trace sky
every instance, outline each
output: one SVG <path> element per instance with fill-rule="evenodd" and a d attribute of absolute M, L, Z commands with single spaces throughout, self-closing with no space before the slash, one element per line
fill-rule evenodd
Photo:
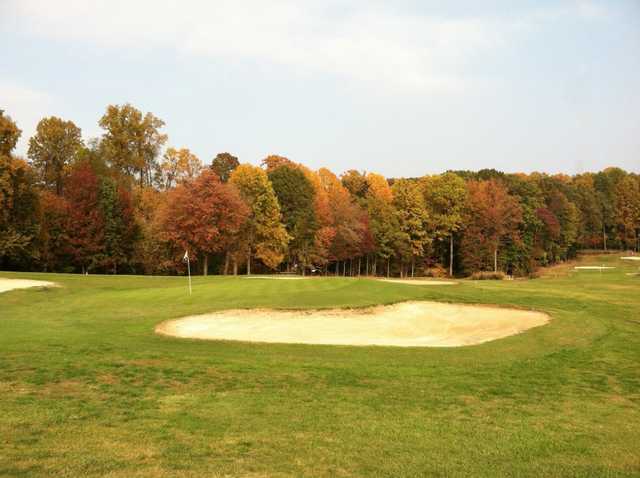
<path fill-rule="evenodd" d="M 16 152 L 25 156 L 30 138 L 40 118 L 53 115 L 76 122 L 86 139 L 102 135 L 98 122 L 108 104 L 131 104 L 164 120 L 169 146 L 190 148 L 206 164 L 219 152 L 227 151 L 254 165 L 270 154 L 279 154 L 313 168 L 327 167 L 338 173 L 352 168 L 394 176 L 414 177 L 448 170 L 494 168 L 509 172 L 581 173 L 616 166 L 640 173 L 640 0 L 499 1 L 495 0 L 423 1 L 328 0 L 322 1 L 0 0 L 0 105 L 24 131 Z"/>

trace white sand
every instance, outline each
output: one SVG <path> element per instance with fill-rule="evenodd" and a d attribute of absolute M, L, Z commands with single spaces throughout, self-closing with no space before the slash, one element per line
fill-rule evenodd
<path fill-rule="evenodd" d="M 577 266 L 573 269 L 580 270 L 600 270 L 615 269 L 615 267 L 607 266 Z"/>
<path fill-rule="evenodd" d="M 621 257 L 622 260 L 639 261 L 640 261 L 640 256 L 628 256 L 624 257 Z"/>
<path fill-rule="evenodd" d="M 424 279 L 377 279 L 383 282 L 397 283 L 401 284 L 418 285 L 454 285 L 458 283 L 454 281 L 433 280 Z"/>
<path fill-rule="evenodd" d="M 548 315 L 538 312 L 483 306 L 460 305 L 431 302 L 406 302 L 398 304 L 361 309 L 346 309 L 291 311 L 259 309 L 253 310 L 232 310 L 182 318 L 162 323 L 156 327 L 156 333 L 186 338 L 277 343 L 352 345 L 420 346 L 459 346 L 477 344 L 519 333 L 530 328 L 545 324 L 550 320 Z"/>
<path fill-rule="evenodd" d="M 5 292 L 16 289 L 28 288 L 35 287 L 54 287 L 58 285 L 54 283 L 46 281 L 29 280 L 21 279 L 12 279 L 0 278 L 0 293 Z"/>

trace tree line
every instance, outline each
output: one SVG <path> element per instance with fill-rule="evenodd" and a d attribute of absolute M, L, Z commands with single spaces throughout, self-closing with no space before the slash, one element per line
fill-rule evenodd
<path fill-rule="evenodd" d="M 575 175 L 509 174 L 491 169 L 476 171 L 453 171 L 416 178 L 386 178 L 378 174 L 349 170 L 338 176 L 324 167 L 316 171 L 282 156 L 269 155 L 257 166 L 242 163 L 230 153 L 219 153 L 207 167 L 188 148 L 165 147 L 168 139 L 161 119 L 127 104 L 108 106 L 98 123 L 104 134 L 86 142 L 74 122 L 51 116 L 41 120 L 29 142 L 26 160 L 13 154 L 22 130 L 0 109 L 0 269 L 66 272 L 170 274 L 183 273 L 182 257 L 186 249 L 199 272 L 230 274 L 284 271 L 308 274 L 411 276 L 418 275 L 467 275 L 480 271 L 499 271 L 515 275 L 529 275 L 537 268 L 573 258 L 580 249 L 636 249 L 640 246 L 640 176 L 617 168 Z"/>

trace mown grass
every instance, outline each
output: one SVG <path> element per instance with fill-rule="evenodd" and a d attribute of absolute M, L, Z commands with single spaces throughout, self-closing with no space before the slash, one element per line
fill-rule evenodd
<path fill-rule="evenodd" d="M 286 281 L 212 277 L 194 279 L 193 297 L 186 294 L 186 279 L 174 277 L 94 276 L 4 273 L 0 276 L 53 280 L 63 285 L 59 288 L 23 290 L 0 294 L 0 476 L 106 476 L 111 477 L 298 476 L 640 476 L 640 278 L 626 275 L 639 267 L 616 260 L 618 256 L 585 257 L 587 263 L 616 265 L 616 270 L 571 272 L 529 281 L 464 282 L 457 286 L 425 287 L 341 278 Z M 219 309 L 243 307 L 315 308 L 363 306 L 416 299 L 508 305 L 547 311 L 553 318 L 552 323 L 515 336 L 476 346 L 457 348 L 415 348 L 282 345 L 174 339 L 153 334 L 154 325 L 166 319 Z"/>

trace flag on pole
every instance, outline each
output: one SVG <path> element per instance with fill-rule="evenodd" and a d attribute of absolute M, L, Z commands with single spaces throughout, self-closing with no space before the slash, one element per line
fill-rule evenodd
<path fill-rule="evenodd" d="M 184 255 L 182 261 L 187 263 L 188 274 L 189 292 L 190 296 L 192 293 L 191 279 L 190 270 L 190 263 L 188 254 L 188 250 L 186 250 Z"/>

